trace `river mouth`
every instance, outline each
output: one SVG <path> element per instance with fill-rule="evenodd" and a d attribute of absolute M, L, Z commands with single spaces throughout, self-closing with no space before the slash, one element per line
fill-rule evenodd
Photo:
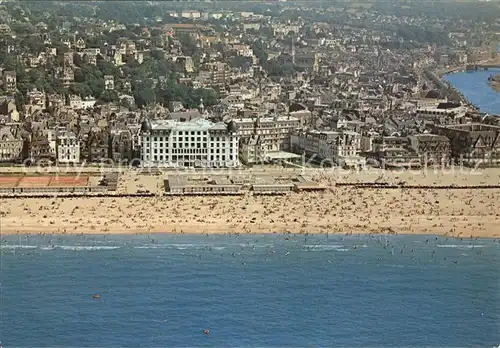
<path fill-rule="evenodd" d="M 443 78 L 443 80 L 447 81 L 455 88 L 459 91 L 473 104 L 482 112 L 496 115 L 500 115 L 500 100 L 499 96 L 500 90 L 500 83 L 496 83 L 492 84 L 488 79 L 493 75 L 500 75 L 500 67 L 481 71 L 464 71 L 446 74 Z"/>

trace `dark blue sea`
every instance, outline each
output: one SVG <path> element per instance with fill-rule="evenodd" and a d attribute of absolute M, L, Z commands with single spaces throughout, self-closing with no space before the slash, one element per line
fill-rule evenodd
<path fill-rule="evenodd" d="M 318 346 L 325 347 L 491 347 L 500 344 L 500 240 L 463 240 L 432 236 L 276 235 L 218 235 L 214 236 L 166 235 L 99 236 L 4 236 L 1 245 L 0 339 L 4 348 L 19 347 L 261 347 L 267 346 L 292 347 Z"/>
<path fill-rule="evenodd" d="M 500 92 L 495 91 L 488 83 L 488 77 L 491 75 L 500 73 L 500 69 L 490 69 L 487 71 L 461 72 L 448 74 L 444 76 L 444 79 L 448 81 L 456 88 L 465 95 L 469 101 L 480 108 L 480 111 L 492 114 L 500 115 Z"/>

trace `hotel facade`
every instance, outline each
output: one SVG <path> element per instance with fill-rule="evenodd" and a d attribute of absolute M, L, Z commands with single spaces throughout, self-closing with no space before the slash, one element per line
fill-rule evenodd
<path fill-rule="evenodd" d="M 308 131 L 300 131 L 294 132 L 291 136 L 291 145 L 294 152 L 306 155 L 308 157 L 316 157 L 317 160 L 324 161 L 330 165 L 336 164 L 343 167 L 364 167 L 366 164 L 366 159 L 360 155 L 361 151 L 361 134 L 351 131 L 322 131 L 310 130 Z"/>
<path fill-rule="evenodd" d="M 228 124 L 222 122 L 216 123 L 203 119 L 197 119 L 186 122 L 168 120 L 144 121 L 141 126 L 141 158 L 143 166 L 150 167 L 195 168 L 214 168 L 237 167 L 241 165 L 238 156 L 239 146 L 239 136 L 237 132 L 237 127 L 233 121 Z"/>
<path fill-rule="evenodd" d="M 299 118 L 284 116 L 279 117 L 236 118 L 232 120 L 237 126 L 237 132 L 242 139 L 240 153 L 242 160 L 247 164 L 261 163 L 269 158 L 271 159 L 276 155 L 282 152 L 290 150 L 290 134 L 301 127 L 301 122 Z"/>

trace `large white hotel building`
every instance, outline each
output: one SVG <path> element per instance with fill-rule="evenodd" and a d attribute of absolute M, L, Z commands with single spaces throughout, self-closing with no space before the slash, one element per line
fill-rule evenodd
<path fill-rule="evenodd" d="M 236 125 L 233 121 L 228 124 L 222 122 L 214 123 L 205 119 L 196 119 L 191 121 L 183 122 L 172 120 L 145 120 L 141 126 L 141 136 L 142 140 L 141 153 L 142 165 L 156 167 L 216 168 L 227 167 L 236 167 L 241 164 L 238 157 L 239 145 L 239 138 Z"/>

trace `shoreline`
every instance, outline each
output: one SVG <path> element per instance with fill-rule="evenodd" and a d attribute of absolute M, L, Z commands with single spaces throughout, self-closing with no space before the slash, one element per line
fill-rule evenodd
<path fill-rule="evenodd" d="M 455 239 L 476 239 L 493 240 L 500 239 L 500 233 L 495 233 L 477 234 L 473 233 L 468 235 L 461 233 L 457 234 L 439 233 L 419 231 L 398 233 L 366 231 L 353 231 L 349 232 L 331 231 L 330 232 L 324 231 L 302 232 L 288 231 L 252 231 L 240 232 L 234 231 L 230 232 L 204 231 L 203 232 L 197 231 L 168 232 L 162 231 L 146 231 L 138 232 L 126 231 L 109 231 L 105 232 L 99 231 L 87 231 L 51 232 L 47 231 L 43 232 L 14 232 L 10 231 L 0 233 L 0 240 L 2 237 L 25 236 L 31 237 L 42 236 L 65 236 L 69 237 L 76 236 L 84 236 L 88 237 L 95 236 L 147 236 L 164 235 L 179 236 L 183 235 L 200 236 L 237 236 L 242 235 L 251 236 L 274 235 L 315 235 L 319 236 L 323 235 L 336 236 L 421 236 L 444 237 Z"/>

